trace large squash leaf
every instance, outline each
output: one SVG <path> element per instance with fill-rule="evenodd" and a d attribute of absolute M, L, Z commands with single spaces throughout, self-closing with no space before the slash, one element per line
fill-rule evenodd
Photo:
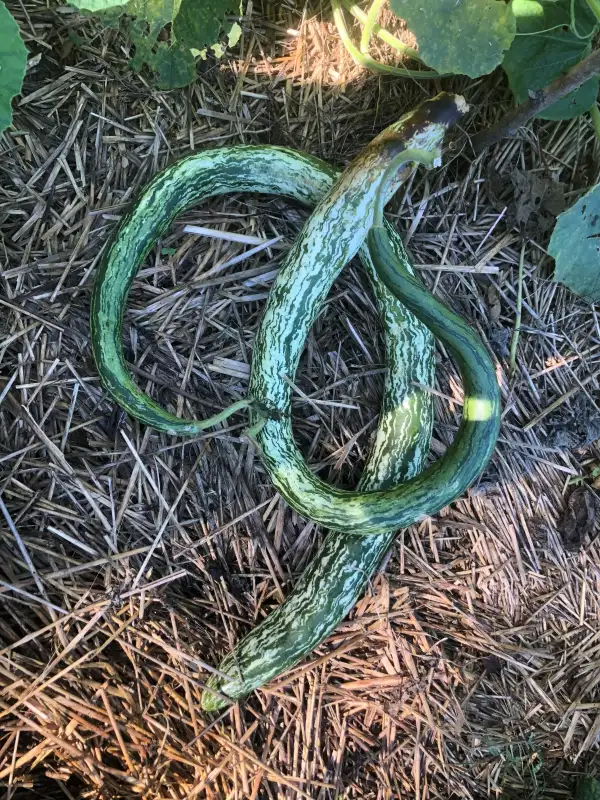
<path fill-rule="evenodd" d="M 27 50 L 20 35 L 18 26 L 2 0 L 0 0 L 0 133 L 10 125 L 12 121 L 11 101 L 21 90 L 27 62 Z"/>
<path fill-rule="evenodd" d="M 160 89 L 168 90 L 186 86 L 193 82 L 196 76 L 196 64 L 194 56 L 188 48 L 181 48 L 176 45 L 170 47 L 161 41 L 150 63 L 157 73 L 157 82 Z"/>
<path fill-rule="evenodd" d="M 146 21 L 153 25 L 160 23 L 163 26 L 173 21 L 179 11 L 181 4 L 181 0 L 130 0 L 127 6 L 127 13 L 133 17 Z"/>
<path fill-rule="evenodd" d="M 476 77 L 490 72 L 502 62 L 504 53 L 510 46 L 517 30 L 511 4 L 500 0 L 390 0 L 391 9 L 405 21 L 408 27 L 416 37 L 419 48 L 419 55 L 427 65 L 441 72 L 449 72 Z"/>
<path fill-rule="evenodd" d="M 568 210 L 559 215 L 550 242 L 548 252 L 555 260 L 555 280 L 564 284 L 574 292 L 591 302 L 600 302 L 600 184 L 594 187 Z"/>
<path fill-rule="evenodd" d="M 227 27 L 227 15 L 239 11 L 239 0 L 181 0 L 179 11 L 173 23 L 173 32 L 177 40 L 191 49 L 200 50 L 213 45 Z"/>
<path fill-rule="evenodd" d="M 592 46 L 592 39 L 597 29 L 597 21 L 585 0 L 575 0 L 573 5 L 575 30 L 571 29 L 571 0 L 513 0 L 513 8 L 517 21 L 517 35 L 504 59 L 503 67 L 508 77 L 510 87 L 518 104 L 524 102 L 531 91 L 541 89 L 589 54 Z M 594 76 L 575 91 L 538 115 L 543 119 L 553 120 L 570 119 L 590 109 L 598 95 L 599 79 Z"/>

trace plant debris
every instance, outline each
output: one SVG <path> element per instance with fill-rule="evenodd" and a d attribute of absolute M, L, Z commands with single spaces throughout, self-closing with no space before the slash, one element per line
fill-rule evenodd
<path fill-rule="evenodd" d="M 600 502 L 596 495 L 587 487 L 577 487 L 569 495 L 565 511 L 559 521 L 557 529 L 567 550 L 577 550 L 580 546 L 588 544 L 595 535 L 600 507 Z"/>
<path fill-rule="evenodd" d="M 549 447 L 564 449 L 581 450 L 587 448 L 600 438 L 600 413 L 596 405 L 583 393 L 576 397 L 572 403 L 561 406 L 555 413 L 549 416 L 546 422 L 547 431 L 546 442 Z"/>
<path fill-rule="evenodd" d="M 506 210 L 506 217 L 509 223 L 517 226 L 524 235 L 549 232 L 554 225 L 557 216 L 566 208 L 565 199 L 566 185 L 556 179 L 557 172 L 524 171 L 515 167 L 510 173 L 510 182 L 490 168 L 488 172 L 488 192 L 491 202 L 498 211 Z"/>

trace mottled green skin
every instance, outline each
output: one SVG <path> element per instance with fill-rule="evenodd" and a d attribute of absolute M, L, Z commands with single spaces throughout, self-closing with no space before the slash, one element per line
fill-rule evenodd
<path fill-rule="evenodd" d="M 176 215 L 203 197 L 239 190 L 281 193 L 311 205 L 327 192 L 336 173 L 320 161 L 279 148 L 229 148 L 184 159 L 154 179 L 129 217 L 125 219 L 103 262 L 94 293 L 92 316 L 94 351 L 105 385 L 118 402 L 140 420 L 169 433 L 192 434 L 206 427 L 211 421 L 184 421 L 167 413 L 141 392 L 130 378 L 121 350 L 122 316 L 129 287 L 143 257 Z M 394 535 L 396 524 L 377 535 L 361 538 L 333 532 L 287 602 L 237 646 L 221 667 L 233 680 L 210 684 L 232 699 L 242 696 L 297 662 L 339 623 L 355 602 Z M 390 369 L 376 441 L 360 489 L 381 489 L 417 473 L 427 450 L 431 426 L 431 402 L 411 385 L 414 380 L 422 384 L 431 383 L 432 347 L 430 334 L 374 279 L 374 287 L 384 314 Z M 404 148 L 437 148 L 447 125 L 460 114 L 453 98 L 446 96 L 427 104 L 382 134 L 363 164 L 371 169 L 362 185 L 371 202 L 386 164 Z M 364 228 L 362 240 L 370 223 L 363 218 L 364 205 L 357 196 L 353 220 L 337 216 L 339 228 L 333 235 L 333 250 L 325 240 L 315 241 L 315 247 L 292 251 L 285 269 L 300 255 L 301 273 L 288 291 L 294 299 L 305 281 L 318 282 L 323 298 L 341 267 L 339 241 L 352 226 Z M 220 707 L 228 701 L 206 691 L 202 706 L 207 709 Z M 286 335 L 300 341 L 295 316 L 287 317 Z M 407 268 L 401 243 L 397 240 L 389 245 Z M 278 336 L 274 347 L 287 344 Z M 363 249 L 363 259 L 369 271 L 369 260 Z M 306 321 L 306 306 L 299 306 Z M 354 253 L 346 246 L 346 259 Z M 359 179 L 360 169 L 352 174 Z"/>
<path fill-rule="evenodd" d="M 392 159 L 409 146 L 436 149 L 440 146 L 446 126 L 435 122 L 421 109 L 387 131 L 359 156 L 317 209 L 287 259 L 269 304 L 276 312 L 279 301 L 288 308 L 281 317 L 266 312 L 254 350 L 251 395 L 270 405 L 274 395 L 260 393 L 271 388 L 286 389 L 277 378 L 277 365 L 265 374 L 265 367 L 272 366 L 271 355 L 297 360 L 303 339 L 301 331 L 293 342 L 288 335 L 279 348 L 288 314 L 293 318 L 295 332 L 299 325 L 310 327 L 327 290 L 357 243 L 361 244 L 371 223 L 373 206 L 379 183 Z M 316 559 L 311 563 L 286 601 L 250 632 L 218 666 L 229 678 L 211 677 L 202 696 L 202 707 L 208 711 L 217 710 L 253 691 L 298 662 L 332 632 L 356 603 L 371 575 L 395 536 L 396 528 L 373 536 L 352 537 L 334 523 Z M 386 356 L 389 367 L 375 442 L 357 490 L 385 489 L 417 475 L 428 453 L 432 422 L 431 396 L 413 386 L 432 384 L 434 362 L 433 341 L 427 328 L 422 327 L 385 289 L 375 273 L 369 253 L 363 248 L 360 255 L 374 286 L 386 337 Z M 398 236 L 388 227 L 386 233 L 395 258 L 410 272 L 410 265 Z M 282 395 L 274 402 L 289 403 L 289 395 Z M 258 435 L 262 447 L 266 437 Z"/>
<path fill-rule="evenodd" d="M 429 492 L 438 496 L 431 504 L 438 509 L 462 494 L 480 474 L 492 456 L 497 440 L 501 419 L 501 397 L 494 365 L 481 339 L 468 324 L 429 293 L 398 258 L 394 247 L 390 245 L 385 227 L 372 227 L 367 238 L 367 244 L 378 276 L 393 295 L 398 299 L 447 346 L 459 368 L 463 382 L 464 399 L 462 420 L 453 442 L 442 458 L 416 478 L 403 485 L 408 488 L 413 487 L 417 493 Z"/>
<path fill-rule="evenodd" d="M 308 654 L 336 628 L 357 602 L 371 576 L 396 535 L 396 529 L 380 535 L 359 537 L 333 531 L 329 533 L 317 555 L 305 571 L 287 599 L 241 641 L 219 666 L 219 671 L 231 677 L 228 681 L 218 676 L 211 677 L 202 697 L 202 708 L 207 711 L 219 710 L 228 703 L 241 698 L 281 674 Z M 359 490 L 386 488 L 416 475 L 422 467 L 428 454 L 433 420 L 431 393 L 414 387 L 414 382 L 426 387 L 432 384 L 434 375 L 434 342 L 430 332 L 388 292 L 376 275 L 368 251 L 361 251 L 361 258 L 372 282 L 385 334 L 386 356 L 388 367 L 376 437 L 359 483 Z M 410 265 L 398 236 L 389 233 L 396 258 L 410 271 Z"/>
<path fill-rule="evenodd" d="M 151 401 L 132 381 L 122 354 L 121 321 L 127 294 L 141 260 L 181 207 L 191 204 L 216 188 L 211 170 L 223 167 L 223 158 L 244 167 L 245 189 L 284 195 L 314 207 L 333 184 L 339 173 L 322 161 L 282 148 L 235 147 L 198 154 L 178 162 L 161 174 L 145 190 L 142 201 L 122 223 L 116 237 L 103 260 L 95 285 L 92 319 L 94 350 L 103 381 L 117 402 L 142 421 L 166 431 L 182 435 L 195 432 L 197 423 L 175 418 Z M 395 530 L 378 536 L 358 537 L 332 531 L 287 600 L 244 639 L 219 667 L 226 675 L 243 671 L 244 678 L 224 685 L 218 680 L 210 684 L 235 700 L 277 676 L 308 654 L 341 622 L 359 598 L 378 563 L 391 544 Z M 385 488 L 418 473 L 428 453 L 432 422 L 431 394 L 414 387 L 413 383 L 430 386 L 433 380 L 434 361 L 433 336 L 387 290 L 376 275 L 366 246 L 361 251 L 361 259 L 372 283 L 384 328 L 388 367 L 377 433 L 359 488 Z M 388 232 L 398 258 L 408 265 L 402 241 L 391 227 Z M 215 709 L 227 703 L 207 690 L 201 703 L 206 710 Z M 320 264 L 315 260 L 309 279 L 319 278 Z"/>
<path fill-rule="evenodd" d="M 298 237 L 285 262 L 270 293 L 254 348 L 249 396 L 270 414 L 257 437 L 263 462 L 276 488 L 291 506 L 304 516 L 329 528 L 356 535 L 379 534 L 404 527 L 437 511 L 458 497 L 478 475 L 489 457 L 481 447 L 479 440 L 489 438 L 488 430 L 497 427 L 499 396 L 493 366 L 483 347 L 465 352 L 473 370 L 483 371 L 494 380 L 483 400 L 488 403 L 489 420 L 482 422 L 466 412 L 457 443 L 428 470 L 400 485 L 366 492 L 335 489 L 312 474 L 294 441 L 290 414 L 292 390 L 286 376 L 293 379 L 305 340 L 321 305 L 340 270 L 362 245 L 372 224 L 376 196 L 383 177 L 402 152 L 410 150 L 434 151 L 439 149 L 448 126 L 457 120 L 465 109 L 463 99 L 443 94 L 421 106 L 378 136 L 343 173 L 330 193 L 323 198 Z M 441 312 L 440 337 L 444 338 L 443 324 L 451 325 L 453 317 L 422 288 L 422 303 Z M 317 259 L 320 269 L 318 279 L 309 279 Z M 468 461 L 464 464 L 456 464 L 459 453 Z M 379 244 L 379 239 L 371 246 L 373 258 Z M 479 427 L 487 425 L 485 435 L 479 436 Z M 257 420 L 260 413 L 255 409 L 252 416 Z"/>
<path fill-rule="evenodd" d="M 480 339 L 466 323 L 437 300 L 402 267 L 388 243 L 386 230 L 382 227 L 369 230 L 368 244 L 378 275 L 403 303 L 447 345 L 457 361 L 464 384 L 464 401 L 462 421 L 452 446 L 428 469 L 406 482 L 388 489 L 362 493 L 332 488 L 311 473 L 293 443 L 285 436 L 292 431 L 288 418 L 276 421 L 283 434 L 275 438 L 276 450 L 271 441 L 269 472 L 275 484 L 291 506 L 307 517 L 324 525 L 355 535 L 376 534 L 406 526 L 438 511 L 461 495 L 479 475 L 491 457 L 497 438 L 500 421 L 500 394 L 494 366 Z"/>

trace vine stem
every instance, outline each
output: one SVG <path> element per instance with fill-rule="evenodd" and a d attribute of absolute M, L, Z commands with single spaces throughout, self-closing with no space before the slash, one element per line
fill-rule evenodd
<path fill-rule="evenodd" d="M 579 87 L 587 80 L 600 72 L 600 49 L 597 49 L 573 67 L 565 74 L 560 76 L 544 88 L 531 93 L 529 99 L 512 110 L 491 127 L 479 133 L 472 138 L 472 145 L 476 153 L 480 153 L 488 147 L 506 138 L 514 137 L 520 128 L 538 114 Z"/>
<path fill-rule="evenodd" d="M 343 44 L 350 55 L 359 66 L 378 72 L 403 77 L 409 77 L 419 79 L 430 79 L 442 77 L 444 76 L 432 70 L 411 70 L 401 66 L 396 67 L 382 63 L 361 52 L 359 48 L 354 44 L 346 26 L 341 0 L 331 0 L 331 4 L 333 19 Z"/>
<path fill-rule="evenodd" d="M 367 13 L 367 16 L 362 31 L 360 43 L 360 49 L 363 54 L 367 56 L 369 55 L 370 42 L 378 16 L 386 0 L 373 0 L 373 1 Z"/>
<path fill-rule="evenodd" d="M 418 51 L 403 42 L 377 23 L 373 25 L 373 34 L 395 50 L 408 58 L 421 62 Z M 365 25 L 367 20 L 367 15 L 359 5 L 349 0 L 342 0 L 343 5 L 361 24 Z"/>

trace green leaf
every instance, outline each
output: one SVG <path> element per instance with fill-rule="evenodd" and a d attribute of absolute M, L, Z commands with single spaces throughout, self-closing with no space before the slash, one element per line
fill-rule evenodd
<path fill-rule="evenodd" d="M 69 4 L 77 8 L 89 11 L 95 13 L 104 11 L 113 7 L 123 5 L 122 0 L 69 0 Z"/>
<path fill-rule="evenodd" d="M 177 45 L 169 47 L 166 43 L 160 42 L 157 51 L 149 63 L 158 72 L 157 83 L 159 88 L 165 90 L 184 87 L 193 82 L 196 77 L 196 66 L 194 57 L 188 48 L 181 48 Z"/>
<path fill-rule="evenodd" d="M 578 780 L 575 795 L 575 800 L 600 800 L 600 782 L 592 776 L 584 776 Z"/>
<path fill-rule="evenodd" d="M 161 27 L 173 21 L 180 9 L 181 4 L 181 0 L 130 0 L 127 9 L 127 13 L 134 17 L 148 22 L 152 24 L 156 24 L 160 23 Z"/>
<path fill-rule="evenodd" d="M 517 103 L 525 102 L 529 92 L 542 88 L 577 63 L 591 52 L 592 38 L 597 29 L 597 21 L 585 0 L 574 0 L 575 31 L 571 29 L 571 0 L 553 0 L 542 2 L 535 0 L 513 0 L 513 8 L 517 21 L 517 34 L 510 49 L 504 58 L 503 67 L 508 77 L 510 87 Z M 538 115 L 543 119 L 553 120 L 570 119 L 590 109 L 598 95 L 599 79 L 594 76 L 578 89 Z"/>
<path fill-rule="evenodd" d="M 232 48 L 237 44 L 242 34 L 242 29 L 237 22 L 226 22 L 224 28 L 223 33 L 227 41 L 227 47 Z M 192 54 L 204 61 L 207 59 L 209 48 L 216 58 L 221 58 L 225 53 L 227 48 L 222 42 L 217 41 L 208 47 L 199 50 L 195 48 L 191 48 Z"/>
<path fill-rule="evenodd" d="M 427 65 L 441 72 L 451 72 L 476 77 L 490 72 L 502 62 L 503 54 L 510 46 L 516 31 L 516 24 L 511 5 L 501 0 L 390 0 L 391 9 L 406 22 L 408 27 L 416 37 L 419 47 L 419 55 Z"/>
<path fill-rule="evenodd" d="M 600 302 L 600 184 L 594 187 L 568 210 L 559 215 L 550 242 L 548 252 L 556 261 L 554 280 L 564 284 L 574 292 L 591 302 Z"/>
<path fill-rule="evenodd" d="M 226 26 L 226 18 L 228 14 L 236 12 L 236 4 L 239 8 L 239 0 L 181 0 L 181 6 L 173 24 L 173 32 L 177 40 L 190 48 L 201 50 L 214 44 L 217 40 Z"/>
<path fill-rule="evenodd" d="M 152 64 L 154 57 L 153 50 L 163 26 L 160 21 L 151 26 L 142 19 L 135 19 L 129 26 L 130 39 L 135 46 L 135 54 L 129 63 L 129 66 L 139 73 L 145 63 Z"/>
<path fill-rule="evenodd" d="M 2 1 L 0 0 L 0 133 L 12 123 L 11 100 L 20 93 L 26 69 L 28 52 L 20 35 L 18 25 Z"/>

